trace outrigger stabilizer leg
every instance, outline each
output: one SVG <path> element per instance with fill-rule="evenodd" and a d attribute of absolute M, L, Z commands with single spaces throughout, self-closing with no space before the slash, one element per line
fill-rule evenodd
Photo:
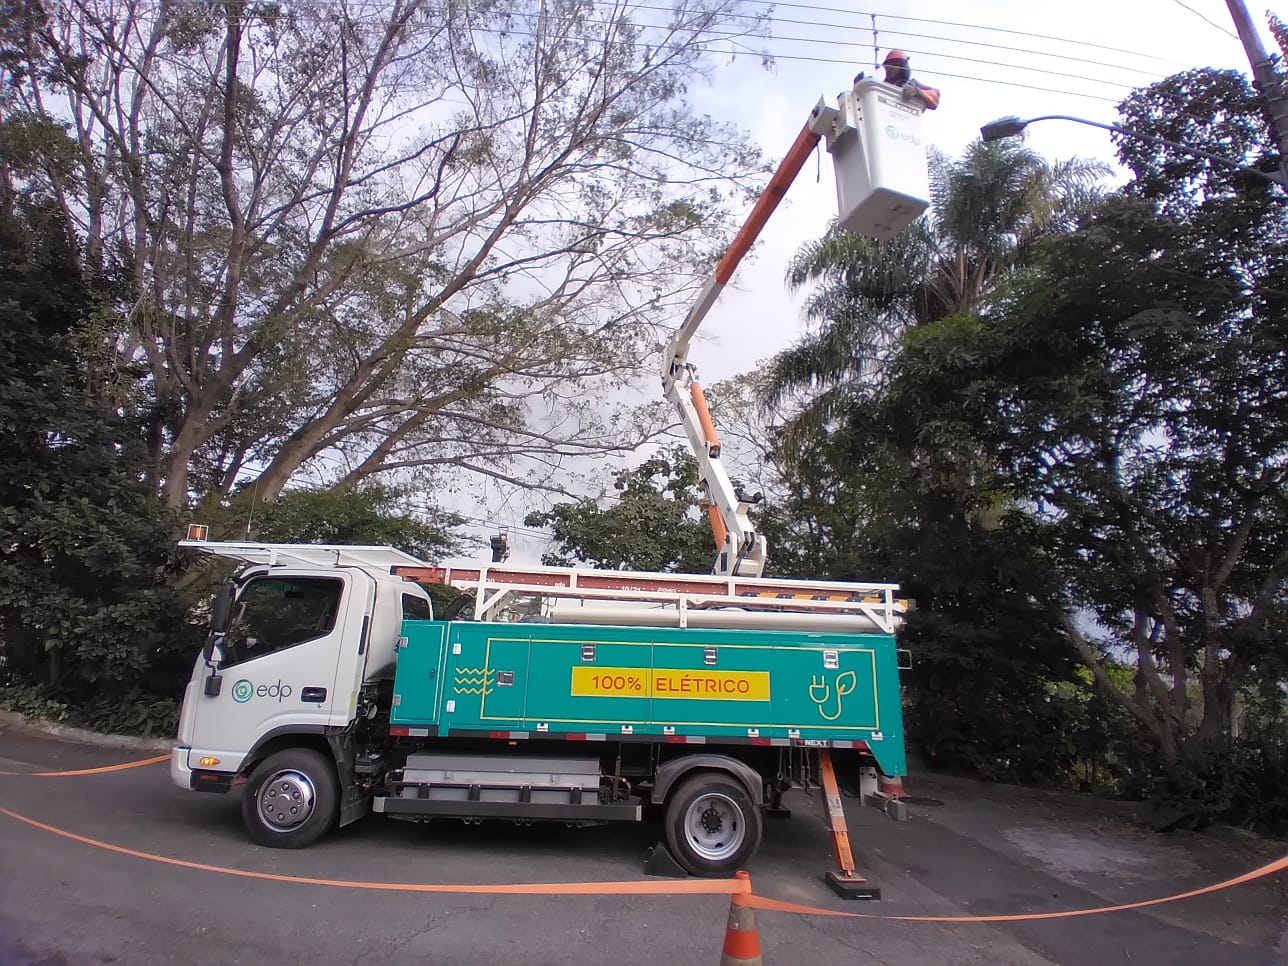
<path fill-rule="evenodd" d="M 858 873 L 853 856 L 839 787 L 829 750 L 820 748 L 819 757 L 824 796 L 824 815 L 826 824 L 831 836 L 838 869 L 829 870 L 825 875 L 825 879 L 835 892 L 845 899 L 881 899 L 880 889 Z"/>

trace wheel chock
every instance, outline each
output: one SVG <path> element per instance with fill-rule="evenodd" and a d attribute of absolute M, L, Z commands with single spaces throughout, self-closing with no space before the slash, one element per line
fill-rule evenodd
<path fill-rule="evenodd" d="M 883 792 L 867 793 L 863 799 L 863 805 L 879 808 L 895 821 L 906 821 L 908 817 L 907 806 L 905 802 L 900 799 L 889 795 Z"/>
<path fill-rule="evenodd" d="M 677 878 L 685 878 L 690 877 L 690 873 L 681 866 L 670 852 L 664 842 L 660 841 L 649 850 L 643 872 L 647 876 Z"/>
<path fill-rule="evenodd" d="M 869 881 L 856 875 L 848 875 L 838 870 L 829 870 L 824 877 L 829 886 L 843 899 L 852 900 L 866 899 L 871 900 L 879 900 L 881 896 L 880 888 L 874 885 Z"/>

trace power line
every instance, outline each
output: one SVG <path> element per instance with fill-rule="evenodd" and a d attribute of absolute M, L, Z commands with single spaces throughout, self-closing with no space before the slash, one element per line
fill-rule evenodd
<path fill-rule="evenodd" d="M 1181 0 L 1173 0 L 1176 4 L 1193 14 L 1211 26 L 1221 31 L 1236 40 L 1239 40 L 1238 35 L 1225 26 L 1210 19 L 1205 14 Z"/>
<path fill-rule="evenodd" d="M 1020 82 L 1015 80 L 984 77 L 975 75 L 922 69 L 917 74 L 1005 86 L 1115 104 L 1121 99 L 1089 93 Z M 779 60 L 799 62 L 841 65 L 853 69 L 855 60 L 783 53 L 768 50 L 762 51 L 730 49 L 695 44 L 692 49 L 696 52 L 738 58 L 751 57 L 757 59 L 769 58 Z M 934 35 L 894 31 L 885 31 L 900 36 L 946 41 L 952 43 L 970 43 L 975 46 L 1075 60 L 1064 55 L 1052 54 L 984 42 L 968 41 Z M 1052 74 L 1091 83 L 1107 84 L 1130 89 L 1132 85 L 1083 75 L 1049 71 L 1039 68 L 1026 68 L 1017 65 L 960 57 L 954 59 L 971 60 L 977 63 L 1004 66 L 1009 70 L 1027 70 Z M 471 32 L 507 36 L 538 37 L 539 33 L 508 28 L 471 27 Z M 319 4 L 302 2 L 300 8 L 314 7 L 315 15 L 311 18 L 300 9 L 294 10 L 294 16 L 305 21 L 323 22 Z M 365 19 L 349 18 L 349 23 L 389 27 L 392 21 L 381 18 L 369 18 Z M 800 4 L 780 4 L 787 7 L 836 12 L 849 12 L 834 8 Z M 635 40 L 634 45 L 647 50 L 669 50 L 674 48 L 664 44 L 651 44 Z M 384 8 L 384 3 L 349 3 L 349 7 Z M 196 5 L 205 6 L 205 0 L 172 0 L 177 5 Z M 410 23 L 405 25 L 410 29 L 441 29 L 435 25 Z M 750 36 L 731 32 L 723 35 L 725 39 Z M 889 19 L 915 20 L 930 22 L 923 18 L 889 17 Z M 770 0 L 746 0 L 746 2 L 766 3 Z M 943 56 L 950 59 L 955 55 L 926 54 L 929 56 Z M 979 27 L 976 29 L 999 30 L 1003 28 Z M 793 40 L 817 41 L 805 38 L 789 38 Z M 1049 39 L 1045 35 L 1030 35 Z M 1025 34 L 1018 31 L 1002 31 L 1007 32 Z M 1114 51 L 1122 49 L 1103 47 Z M 606 25 L 607 21 L 597 21 Z M 976 25 L 960 25 L 971 27 Z M 1099 47 L 1103 45 L 1087 45 Z"/>
<path fill-rule="evenodd" d="M 778 8 L 789 8 L 823 12 L 848 14 L 858 18 L 875 16 L 879 18 L 966 28 L 1066 43 L 1144 58 L 1179 66 L 1185 66 L 1178 61 L 1138 51 L 1069 38 L 985 25 L 941 20 L 936 18 L 924 18 L 807 4 L 784 2 L 777 0 L 743 0 L 743 2 Z"/>
<path fill-rule="evenodd" d="M 987 46 L 1001 50 L 1069 61 L 1133 72 L 1156 78 L 1164 77 L 1162 73 L 1128 65 L 1118 61 L 1101 61 L 1050 51 L 1035 50 L 1028 48 L 990 44 L 968 39 L 929 34 L 916 34 L 894 31 L 885 31 L 903 36 L 976 46 Z M 785 18 L 772 16 L 773 23 L 841 30 L 853 30 L 855 25 Z M 771 36 L 770 40 L 797 40 L 807 42 L 868 48 L 866 43 L 809 38 L 799 38 Z M 634 4 L 631 9 L 669 12 L 670 8 L 647 4 Z M 727 15 L 731 19 L 759 21 L 760 15 L 732 13 Z M 916 53 L 924 53 L 930 56 L 954 56 L 936 52 L 910 51 Z M 878 17 L 902 20 L 917 18 L 892 17 L 881 13 Z M 1016 65 L 985 61 L 979 62 L 1011 67 Z M 984 26 L 978 26 L 973 28 L 987 31 L 998 29 Z M 1106 48 L 1110 50 L 1141 56 L 1129 51 L 1121 51 L 1117 48 Z M 641 25 L 660 29 L 662 25 Z M 830 10 L 834 8 L 819 7 L 820 10 Z"/>
<path fill-rule="evenodd" d="M 815 11 L 843 13 L 859 16 L 875 16 L 886 19 L 942 25 L 1063 42 L 1183 66 L 1180 62 L 1122 48 L 1042 34 L 1019 31 L 985 25 L 888 14 L 872 14 L 816 5 L 793 3 L 773 3 L 769 0 L 743 0 L 743 2 Z M 1095 60 L 1055 51 L 1034 49 L 949 36 L 885 29 L 884 33 L 1026 54 L 1133 72 L 1159 78 L 1164 74 L 1116 61 Z M 866 43 L 813 38 L 772 36 L 766 39 L 850 47 L 867 47 Z M 845 30 L 855 29 L 854 25 L 772 17 L 775 23 Z M 345 9 L 384 10 L 389 5 L 381 0 L 350 0 L 342 5 Z M 630 10 L 671 12 L 671 8 L 647 3 L 631 4 Z M 350 22 L 387 26 L 391 22 L 383 18 L 355 19 Z M 296 0 L 297 11 L 311 6 L 321 10 L 322 4 L 316 0 Z M 761 15 L 730 13 L 728 19 L 758 21 Z M 207 6 L 207 0 L 173 0 L 174 5 Z M 733 37 L 754 36 L 748 33 L 708 32 L 717 37 Z M 524 10 L 497 10 L 498 15 L 528 15 Z M 614 22 L 574 17 L 582 22 L 609 25 Z M 1015 69 L 1018 65 L 989 61 L 977 61 Z M 964 58 L 956 55 L 922 51 L 925 55 Z M 642 28 L 668 29 L 662 24 L 639 24 Z M 510 31 L 485 28 L 472 28 L 480 31 L 505 33 Z M 776 55 L 784 59 L 800 59 L 784 55 Z M 1018 69 L 1041 70 L 1037 68 L 1017 67 Z M 287 3 L 288 14 L 292 4 Z"/>
<path fill-rule="evenodd" d="M 1119 99 L 1100 95 L 1024 83 L 1009 79 L 990 78 L 949 72 L 920 70 L 918 74 L 964 80 L 1063 95 L 1114 104 L 1118 103 Z M 772 51 L 760 52 L 748 50 L 725 49 L 707 46 L 695 45 L 692 49 L 701 53 L 722 55 L 733 58 L 750 57 L 760 60 L 767 56 L 775 60 L 842 65 L 852 69 L 854 65 L 854 60 L 778 53 Z M 513 29 L 472 27 L 470 32 L 508 36 L 538 37 L 538 32 Z M 636 41 L 633 45 L 648 50 L 668 50 L 673 48 L 663 44 L 652 44 Z M 361 23 L 373 26 L 388 26 L 390 22 L 382 20 L 350 20 L 354 23 Z M 1093 82 L 1097 80 L 1080 75 L 1067 75 L 1081 80 Z M 1110 81 L 1098 81 L 1102 83 L 1115 84 Z M 1125 88 L 1131 88 L 1126 84 L 1118 84 Z"/>

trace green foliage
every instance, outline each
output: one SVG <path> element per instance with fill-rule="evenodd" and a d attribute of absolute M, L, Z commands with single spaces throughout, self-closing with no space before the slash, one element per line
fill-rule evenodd
<path fill-rule="evenodd" d="M 57 692 L 48 686 L 18 685 L 0 686 L 0 709 L 16 712 L 30 718 L 64 724 L 110 734 L 165 738 L 173 736 L 177 730 L 178 702 L 173 698 L 151 696 L 136 689 L 119 696 L 93 698 L 81 703 L 70 704 L 56 696 Z"/>
<path fill-rule="evenodd" d="M 0 709 L 18 713 L 31 718 L 54 722 L 65 722 L 73 712 L 66 703 L 52 696 L 48 686 L 24 684 L 5 684 L 0 687 Z"/>
<path fill-rule="evenodd" d="M 0 221 L 0 433 L 6 441 L 6 457 L 0 468 L 0 602 L 0 647 L 6 676 L 18 683 L 44 683 L 73 704 L 94 696 L 109 701 L 155 683 L 147 674 L 168 656 L 190 646 L 182 630 L 182 603 L 169 585 L 178 568 L 168 518 L 144 483 L 139 435 L 110 406 L 87 393 L 76 370 L 82 358 L 76 328 L 101 297 L 78 273 L 73 247 L 59 219 L 38 205 L 8 212 Z"/>
<path fill-rule="evenodd" d="M 432 507 L 423 508 L 418 514 L 410 510 L 412 498 L 406 490 L 376 484 L 355 488 L 295 488 L 282 493 L 272 504 L 255 503 L 252 491 L 243 491 L 220 521 L 221 529 L 232 531 L 245 527 L 247 520 L 255 538 L 266 542 L 389 545 L 426 560 L 432 560 L 460 549 L 452 531 L 463 522 L 459 517 Z"/>
<path fill-rule="evenodd" d="M 1275 171 L 1278 158 L 1268 134 L 1257 91 L 1242 73 L 1232 70 L 1197 69 L 1179 73 L 1135 93 L 1120 106 L 1123 126 L 1146 136 L 1165 139 L 1263 170 Z M 1266 181 L 1200 156 L 1135 138 L 1121 138 L 1118 143 L 1119 158 L 1136 174 L 1126 191 L 1156 203 L 1167 213 L 1190 211 L 1215 198 L 1236 202 L 1241 195 L 1264 193 Z"/>
<path fill-rule="evenodd" d="M 828 239 L 806 255 L 826 313 L 820 332 L 777 367 L 779 394 L 805 391 L 812 405 L 783 438 L 779 453 L 793 490 L 777 524 L 799 563 L 841 576 L 861 569 L 897 578 L 920 605 L 902 635 L 918 655 L 907 683 L 910 735 L 932 759 L 993 776 L 1085 784 L 1126 794 L 1154 792 L 1163 825 L 1200 824 L 1215 817 L 1282 822 L 1284 753 L 1283 704 L 1288 670 L 1288 245 L 1284 193 L 1262 180 L 1154 145 L 1124 140 L 1120 150 L 1138 177 L 1120 193 L 1098 201 L 1076 190 L 1065 205 L 1044 211 L 1004 159 L 978 156 L 936 187 L 935 257 L 918 254 L 915 233 L 895 247 Z M 1196 70 L 1138 92 L 1122 108 L 1128 127 L 1251 163 L 1274 158 L 1257 99 L 1237 74 Z M 1256 681 L 1268 695 L 1234 735 L 1235 715 Z M 943 291 L 968 297 L 931 301 L 918 279 L 952 282 Z"/>
<path fill-rule="evenodd" d="M 819 329 L 775 361 L 770 374 L 771 400 L 804 392 L 807 405 L 778 438 L 775 460 L 786 470 L 786 498 L 760 516 L 775 571 L 805 577 L 897 580 L 918 606 L 901 636 L 915 653 L 913 669 L 904 675 L 910 741 L 935 765 L 1015 781 L 1068 782 L 1075 769 L 1076 669 L 1070 651 L 1034 602 L 1050 569 L 1022 516 L 1014 513 L 1007 488 L 990 468 L 990 459 L 947 421 L 928 416 L 910 439 L 902 406 L 928 407 L 937 384 L 929 378 L 919 388 L 928 399 L 891 403 L 884 386 L 893 359 L 903 366 L 910 347 L 933 335 L 952 342 L 963 365 L 970 365 L 980 324 L 973 311 L 997 295 L 1040 238 L 1061 228 L 1092 198 L 1096 166 L 1074 161 L 1053 166 L 1020 145 L 973 145 L 961 160 L 935 159 L 933 217 L 886 243 L 832 233 L 800 251 L 789 275 L 791 285 L 818 284 L 806 308 Z"/>
<path fill-rule="evenodd" d="M 844 414 L 851 395 L 878 380 L 906 332 L 953 314 L 968 315 L 987 302 L 1042 237 L 1067 227 L 1098 195 L 1098 183 L 1107 172 L 1101 164 L 1075 159 L 1052 164 L 1017 141 L 974 142 L 960 160 L 933 155 L 931 166 L 931 213 L 889 241 L 875 241 L 833 229 L 823 238 L 800 248 L 786 276 L 790 287 L 816 286 L 806 302 L 806 315 L 817 328 L 774 360 L 769 371 L 769 399 L 776 402 L 802 391 L 809 397 L 799 416 L 788 425 L 787 448 L 795 452 L 806 448 L 794 434 L 821 430 Z"/>
<path fill-rule="evenodd" d="M 612 483 L 617 495 L 607 506 L 592 498 L 557 505 L 547 512 L 528 514 L 525 525 L 551 528 L 559 549 L 542 557 L 549 566 L 587 564 L 601 568 L 664 572 L 709 573 L 715 553 L 711 532 L 702 515 L 703 496 L 698 479 L 696 460 L 678 447 L 645 460 L 638 468 L 616 472 Z"/>

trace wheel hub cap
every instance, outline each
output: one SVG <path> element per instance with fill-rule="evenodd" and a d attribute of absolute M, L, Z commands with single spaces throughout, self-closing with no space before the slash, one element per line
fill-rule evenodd
<path fill-rule="evenodd" d="M 700 856 L 710 861 L 721 861 L 735 854 L 743 845 L 746 834 L 745 822 L 741 807 L 733 799 L 721 792 L 710 792 L 700 796 L 689 805 L 684 820 L 685 837 L 689 846 Z"/>
<path fill-rule="evenodd" d="M 266 826 L 275 831 L 290 831 L 306 821 L 313 811 L 316 795 L 315 788 L 307 775 L 295 770 L 284 770 L 273 775 L 261 787 L 257 801 L 258 811 Z"/>

